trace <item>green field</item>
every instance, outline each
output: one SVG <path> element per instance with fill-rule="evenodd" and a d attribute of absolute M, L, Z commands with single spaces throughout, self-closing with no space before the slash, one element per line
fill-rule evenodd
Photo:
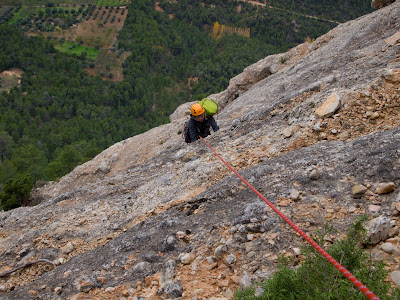
<path fill-rule="evenodd" d="M 44 14 L 46 10 L 46 8 L 44 7 L 37 7 L 23 6 L 17 13 L 14 9 L 13 14 L 14 14 L 13 18 L 7 23 L 9 24 L 13 24 L 17 22 L 20 19 L 28 18 L 33 15 L 39 15 L 39 13 L 41 10 Z M 73 5 L 69 6 L 65 9 L 71 10 L 72 9 L 78 10 L 80 6 L 71 6 Z"/>
<path fill-rule="evenodd" d="M 60 42 L 55 42 L 54 45 L 55 49 L 61 52 L 66 53 L 70 55 L 74 55 L 81 56 L 82 53 L 85 52 L 87 53 L 86 59 L 95 60 L 99 52 L 99 50 L 98 50 L 93 47 L 89 47 L 80 45 L 76 43 L 70 41 L 66 41 L 62 44 L 58 43 Z"/>
<path fill-rule="evenodd" d="M 131 1 L 129 0 L 97 0 L 95 3 L 96 6 L 117 6 L 126 5 Z"/>
<path fill-rule="evenodd" d="M 37 7 L 35 6 L 23 6 L 17 11 L 14 9 L 12 12 L 14 15 L 10 21 L 8 21 L 8 24 L 13 24 L 17 22 L 18 20 L 23 19 L 29 19 L 33 17 L 31 16 L 39 16 L 41 12 L 44 17 L 46 14 L 46 9 L 49 9 L 44 6 Z M 71 11 L 70 10 L 74 9 L 78 11 L 80 7 L 80 5 L 67 5 L 69 6 L 52 7 L 58 10 L 60 9 L 67 10 Z M 66 17 L 72 17 L 72 13 L 68 13 L 70 14 L 65 14 Z"/>

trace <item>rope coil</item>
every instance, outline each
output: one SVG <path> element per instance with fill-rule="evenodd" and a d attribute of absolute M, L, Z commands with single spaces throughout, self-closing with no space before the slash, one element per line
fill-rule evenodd
<path fill-rule="evenodd" d="M 218 154 L 201 136 L 200 137 L 210 150 L 236 175 L 259 197 L 268 205 L 282 218 L 297 232 L 323 256 L 337 269 L 365 295 L 368 299 L 375 300 L 379 300 L 379 298 L 374 294 L 364 285 L 345 268 L 340 264 L 320 246 L 310 237 L 304 232 L 296 225 L 285 215 L 268 200 L 251 185 Z"/>

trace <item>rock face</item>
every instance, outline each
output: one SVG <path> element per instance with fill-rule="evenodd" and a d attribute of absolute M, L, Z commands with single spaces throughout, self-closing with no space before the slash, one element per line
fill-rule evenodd
<path fill-rule="evenodd" d="M 180 297 L 184 299 L 206 298 L 232 299 L 235 289 L 266 278 L 276 269 L 278 255 L 298 256 L 305 242 L 214 155 L 202 141 L 186 145 L 180 135 L 189 103 L 176 110 L 169 123 L 116 144 L 62 178 L 35 191 L 33 197 L 42 202 L 34 207 L 23 207 L 7 212 L 0 212 L 0 274 L 32 260 L 43 259 L 51 260 L 57 267 L 39 263 L 0 278 L 0 299 L 122 299 L 126 298 L 157 299 Z M 308 234 L 313 234 L 330 220 L 339 232 L 328 238 L 326 246 L 337 238 L 341 238 L 352 221 L 366 213 L 372 219 L 384 219 L 386 227 L 373 237 L 378 258 L 386 257 L 394 270 L 399 268 L 399 256 L 395 250 L 399 241 L 400 187 L 400 62 L 400 1 L 370 14 L 340 25 L 311 44 L 302 44 L 286 53 L 270 56 L 251 66 L 231 80 L 228 89 L 210 97 L 219 101 L 222 108 L 216 119 L 221 130 L 205 140 L 249 182 Z M 320 119 L 315 112 L 328 99 L 336 94 L 341 96 L 334 111 Z M 397 271 L 390 275 L 399 283 Z"/>

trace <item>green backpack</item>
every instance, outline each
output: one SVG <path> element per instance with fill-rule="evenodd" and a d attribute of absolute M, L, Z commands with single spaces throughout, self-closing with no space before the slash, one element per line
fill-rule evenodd
<path fill-rule="evenodd" d="M 215 100 L 206 98 L 205 98 L 198 102 L 205 110 L 207 115 L 212 116 L 218 112 L 218 104 Z"/>

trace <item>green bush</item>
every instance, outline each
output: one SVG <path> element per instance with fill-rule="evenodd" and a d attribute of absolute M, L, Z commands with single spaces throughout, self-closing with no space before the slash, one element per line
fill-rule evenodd
<path fill-rule="evenodd" d="M 358 290 L 354 285 L 331 264 L 311 246 L 303 247 L 303 253 L 305 257 L 304 263 L 296 269 L 290 268 L 290 260 L 281 257 L 277 272 L 270 278 L 256 285 L 262 289 L 262 295 L 255 296 L 256 288 L 252 287 L 245 290 L 238 290 L 235 294 L 235 299 L 245 300 L 256 299 L 262 300 L 266 299 L 283 300 L 288 300 L 292 299 L 301 300 L 338 300 L 367 299 L 365 295 Z M 363 217 L 352 224 L 349 228 L 347 238 L 336 242 L 326 250 L 334 258 L 376 295 L 382 299 L 400 299 L 400 289 L 391 289 L 390 283 L 386 280 L 388 273 L 383 262 L 373 262 L 361 246 L 366 239 L 365 230 L 362 225 L 365 221 L 367 217 Z M 319 245 L 323 242 L 323 237 L 327 232 L 320 233 L 316 240 Z M 326 228 L 331 231 L 333 228 Z"/>
<path fill-rule="evenodd" d="M 5 183 L 3 190 L 0 194 L 0 201 L 2 208 L 6 211 L 15 208 L 20 207 L 23 203 L 23 202 L 29 198 L 30 192 L 34 185 L 31 175 L 20 175 L 16 180 L 10 179 Z"/>

